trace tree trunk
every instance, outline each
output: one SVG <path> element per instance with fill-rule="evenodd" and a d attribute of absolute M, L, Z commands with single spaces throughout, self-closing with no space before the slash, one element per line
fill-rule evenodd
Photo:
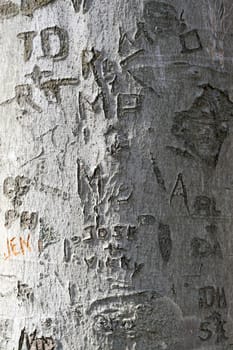
<path fill-rule="evenodd" d="M 0 0 L 1 49 L 0 120 L 0 209 L 1 236 L 0 249 L 0 350 L 229 350 L 233 349 L 232 316 L 232 239 L 233 141 L 232 128 L 233 112 L 232 45 L 231 0 L 173 0 L 161 2 L 150 0 L 64 0 Z"/>

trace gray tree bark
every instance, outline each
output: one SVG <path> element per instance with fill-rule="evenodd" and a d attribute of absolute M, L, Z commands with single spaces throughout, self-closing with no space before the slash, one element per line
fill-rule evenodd
<path fill-rule="evenodd" d="M 0 223 L 1 227 L 0 260 L 0 350 L 225 350 L 233 350 L 232 251 L 233 141 L 232 126 L 233 114 L 232 17 L 233 10 L 231 0 L 168 0 L 164 1 L 142 0 L 113 1 L 101 0 L 0 0 L 1 83 L 0 88 Z"/>

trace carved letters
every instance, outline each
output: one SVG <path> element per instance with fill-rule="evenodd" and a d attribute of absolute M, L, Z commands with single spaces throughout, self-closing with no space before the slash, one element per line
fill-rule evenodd
<path fill-rule="evenodd" d="M 7 210 L 5 214 L 5 227 L 9 229 L 12 225 L 19 217 L 20 215 L 20 225 L 21 229 L 26 229 L 33 230 L 36 228 L 38 219 L 38 214 L 34 212 L 32 213 L 27 212 L 29 211 L 23 211 L 21 214 L 21 216 L 16 210 L 10 209 L 11 210 Z"/>
<path fill-rule="evenodd" d="M 4 2 L 0 4 L 0 18 L 5 18 L 7 19 L 13 17 L 17 15 L 21 12 L 23 15 L 28 16 L 33 16 L 34 12 L 39 9 L 44 7 L 55 2 L 57 0 L 21 0 L 21 4 L 19 6 L 18 4 L 11 1 L 5 0 L 2 1 Z M 79 12 L 81 8 L 81 4 L 83 8 L 83 14 L 87 13 L 90 9 L 92 5 L 93 0 L 70 0 L 72 4 L 75 11 L 75 12 Z"/>
<path fill-rule="evenodd" d="M 192 255 L 195 257 L 202 257 L 217 256 L 221 258 L 222 258 L 222 254 L 220 246 L 218 242 L 217 241 L 214 245 L 212 242 L 205 239 L 199 238 L 194 238 L 191 243 Z"/>
<path fill-rule="evenodd" d="M 17 296 L 18 300 L 22 301 L 23 302 L 28 301 L 33 302 L 34 296 L 32 288 L 31 288 L 25 283 L 20 282 L 22 281 L 18 281 L 17 286 Z"/>
<path fill-rule="evenodd" d="M 215 308 L 223 309 L 227 307 L 225 292 L 224 288 L 216 288 L 212 286 L 208 286 L 199 289 L 199 305 L 200 309 L 208 309 L 212 307 L 217 307 Z"/>
<path fill-rule="evenodd" d="M 203 238 L 197 237 L 193 238 L 191 242 L 191 247 L 192 255 L 195 257 L 203 258 L 207 257 L 216 256 L 220 258 L 222 258 L 222 252 L 221 247 L 218 241 L 217 235 L 217 226 L 213 224 L 211 225 L 205 227 L 205 228 L 207 232 L 208 236 L 207 238 Z"/>
<path fill-rule="evenodd" d="M 51 3 L 55 1 L 56 0 L 21 0 L 21 8 L 22 14 L 28 16 L 32 16 L 35 10 L 36 10 Z"/>
<path fill-rule="evenodd" d="M 194 211 L 193 215 L 198 216 L 212 216 L 216 217 L 220 215 L 221 213 L 221 211 L 216 209 L 216 202 L 214 198 L 210 198 L 206 196 L 200 195 L 195 198 L 194 207 Z"/>
<path fill-rule="evenodd" d="M 44 194 L 49 194 L 53 196 L 58 198 L 62 198 L 62 200 L 68 200 L 70 197 L 69 193 L 65 192 L 61 189 L 57 187 L 54 187 L 50 186 L 47 184 L 38 181 L 38 178 L 34 178 L 31 182 L 31 185 L 38 191 L 46 193 Z"/>
<path fill-rule="evenodd" d="M 141 107 L 141 97 L 140 95 L 132 94 L 119 94 L 118 97 L 118 116 L 121 118 L 129 115 L 132 114 L 134 115 Z"/>
<path fill-rule="evenodd" d="M 43 76 L 48 76 L 52 74 L 52 72 L 46 71 L 40 71 L 37 66 L 35 66 L 32 73 L 28 75 L 33 81 L 38 88 L 43 91 L 49 103 L 61 103 L 61 97 L 60 92 L 62 87 L 69 86 L 77 86 L 79 83 L 79 79 L 75 78 L 64 78 L 52 79 L 41 82 Z M 15 98 L 18 104 L 24 112 L 28 112 L 33 110 L 39 113 L 43 113 L 41 107 L 36 104 L 33 100 L 32 95 L 32 86 L 28 84 L 22 84 L 24 85 L 19 85 L 15 87 L 16 94 Z"/>
<path fill-rule="evenodd" d="M 41 83 L 40 87 L 44 92 L 44 93 L 50 103 L 51 102 L 59 103 L 61 102 L 60 91 L 61 87 L 66 86 L 76 86 L 79 84 L 79 80 L 75 78 L 64 78 L 62 79 L 52 79 Z"/>
<path fill-rule="evenodd" d="M 213 311 L 211 315 L 207 316 L 200 326 L 200 333 L 199 338 L 203 341 L 207 341 L 214 337 L 216 344 L 225 342 L 228 338 L 225 331 L 224 326 L 226 323 L 219 311 Z M 212 308 L 214 309 L 227 309 L 227 303 L 224 288 L 215 287 L 211 286 L 207 286 L 199 289 L 199 307 L 203 312 Z"/>
<path fill-rule="evenodd" d="M 193 30 L 180 34 L 180 41 L 182 46 L 182 50 L 181 53 L 192 53 L 197 51 L 202 50 L 202 45 L 200 37 L 197 30 L 195 30 L 197 29 Z"/>
<path fill-rule="evenodd" d="M 154 216 L 150 215 L 141 215 L 139 216 L 138 217 L 138 221 L 139 225 L 151 225 L 155 224 L 156 220 Z"/>
<path fill-rule="evenodd" d="M 8 230 L 19 217 L 20 219 L 20 228 L 23 230 L 30 230 L 30 232 L 36 229 L 38 220 L 38 213 L 34 212 L 30 213 L 29 211 L 22 211 L 21 214 L 19 209 L 23 202 L 22 201 L 23 197 L 27 194 L 30 188 L 30 184 L 31 184 L 29 179 L 23 176 L 18 176 L 14 178 L 13 177 L 9 177 L 4 180 L 3 187 L 3 191 L 4 195 L 8 198 L 13 206 L 13 209 L 10 209 L 5 212 L 5 226 Z M 10 247 L 10 245 L 7 246 Z"/>
<path fill-rule="evenodd" d="M 0 4 L 0 18 L 10 18 L 15 16 L 18 15 L 19 11 L 19 6 L 13 2 L 11 1 L 7 1 L 7 0 Z"/>
<path fill-rule="evenodd" d="M 83 123 L 88 120 L 83 106 L 86 101 L 94 114 L 99 113 L 101 103 L 106 119 L 118 117 L 118 123 L 124 123 L 126 117 L 135 118 L 142 109 L 143 102 L 140 88 L 119 90 L 120 70 L 127 70 L 127 65 L 144 56 L 147 47 L 153 46 L 160 37 L 176 36 L 182 47 L 182 53 L 190 54 L 202 49 L 201 39 L 197 30 L 187 30 L 186 25 L 174 6 L 158 1 L 146 1 L 143 12 L 143 18 L 138 21 L 133 41 L 121 33 L 120 46 L 120 54 L 124 53 L 125 44 L 136 49 L 119 63 L 110 60 L 94 49 L 82 51 L 82 76 L 85 81 L 92 76 L 99 92 L 90 103 L 83 96 L 81 91 L 79 95 L 80 116 Z M 73 250 L 80 246 L 87 248 L 83 259 L 89 274 L 106 270 L 108 279 L 114 279 L 114 271 L 120 281 L 125 271 L 130 271 L 130 278 L 144 266 L 136 262 L 137 254 L 133 244 L 137 239 L 137 226 L 118 223 L 111 227 L 103 224 L 104 202 L 107 198 L 104 171 L 99 164 L 94 171 L 86 172 L 78 159 L 78 192 L 80 197 L 86 224 L 82 237 L 64 238 L 63 243 L 64 263 L 68 264 L 73 256 Z M 119 337 L 123 339 L 122 344 L 131 347 L 129 339 L 138 338 L 139 344 L 151 348 L 160 337 L 162 346 L 163 338 L 168 337 L 163 330 L 178 329 L 176 322 L 180 316 L 180 312 L 174 303 L 165 298 L 157 304 L 155 293 L 140 292 L 137 296 L 123 296 L 111 311 L 111 299 L 104 311 L 100 312 L 101 301 L 98 305 L 98 312 L 91 318 L 92 326 L 95 335 Z M 213 168 L 216 166 L 222 145 L 227 136 L 229 119 L 232 115 L 232 104 L 225 93 L 206 84 L 201 95 L 193 101 L 192 108 L 176 113 L 171 131 L 177 142 L 182 142 L 186 153 L 179 153 L 197 159 L 202 165 Z M 13 203 L 13 209 L 8 210 L 5 215 L 5 227 L 10 228 L 18 218 L 22 230 L 33 230 L 37 227 L 38 213 L 25 210 L 19 214 L 18 207 L 22 205 L 22 197 L 28 193 L 30 185 L 23 177 L 9 178 L 4 181 L 4 195 Z M 72 77 L 51 77 L 54 72 L 42 71 L 36 64 L 30 76 L 37 89 L 43 92 L 48 102 L 61 103 L 61 88 L 65 86 L 78 86 L 79 80 Z M 54 26 L 41 30 L 40 35 L 43 58 L 49 59 L 55 62 L 66 59 L 69 54 L 69 36 L 65 29 Z M 191 243 L 191 253 L 193 258 L 204 258 L 216 255 L 222 258 L 222 252 L 217 237 L 217 225 L 211 224 L 205 227 L 208 237 L 194 237 Z M 200 340 L 205 341 L 215 336 L 216 344 L 227 340 L 224 327 L 225 323 L 221 314 L 212 310 L 212 314 L 200 324 Z M 203 312 L 212 308 L 225 309 L 227 306 L 224 288 L 206 286 L 199 289 L 199 311 Z M 22 14 L 32 16 L 34 11 L 53 2 L 52 0 L 22 0 L 21 8 L 10 2 L 0 6 L 0 16 L 7 17 L 15 16 L 21 10 Z M 23 328 L 17 350 L 53 350 L 56 346 L 52 337 L 38 337 L 36 331 L 29 335 Z M 173 252 L 172 232 L 169 225 L 159 221 L 158 226 L 158 246 L 162 260 L 167 267 Z M 15 101 L 24 110 L 41 113 L 42 109 L 34 100 L 32 86 L 27 83 L 15 87 Z M 193 206 L 195 216 L 202 217 L 220 216 L 214 198 L 203 195 L 196 196 Z M 130 144 L 128 130 L 121 131 L 118 124 L 112 135 L 112 143 L 108 142 L 107 149 L 112 156 L 117 155 L 122 148 L 129 150 Z M 40 253 L 48 245 L 56 243 L 60 237 L 53 227 L 46 223 L 44 219 L 40 219 L 39 248 Z M 181 198 L 186 210 L 190 215 L 187 191 L 182 173 L 178 173 L 170 198 L 171 206 L 177 197 Z M 38 33 L 34 31 L 18 33 L 18 38 L 24 42 L 24 62 L 30 61 L 34 52 L 34 39 Z M 14 237 L 7 241 L 8 256 L 23 254 L 26 248 L 30 251 L 30 235 L 26 241 L 20 236 L 20 251 L 16 246 Z M 156 160 L 152 158 L 153 171 L 158 185 L 164 193 L 168 188 Z M 142 214 L 137 217 L 138 225 L 149 230 L 157 221 L 153 215 Z M 19 281 L 17 298 L 23 300 L 29 300 L 33 294 L 28 285 Z M 92 0 L 71 0 L 75 12 L 87 12 L 92 4 Z M 71 304 L 73 304 L 76 296 L 76 286 L 70 281 L 68 286 Z M 91 130 L 83 124 L 80 129 L 84 135 L 85 143 L 88 144 Z M 128 71 L 128 81 L 132 80 L 143 87 L 143 83 L 132 70 L 132 74 Z M 122 195 L 122 202 L 127 202 L 133 191 L 118 188 L 127 196 Z M 145 50 L 136 48 L 141 39 L 146 42 Z M 113 189 L 111 195 L 117 197 Z"/>
<path fill-rule="evenodd" d="M 135 35 L 135 40 L 139 39 L 141 35 L 142 36 L 146 38 L 145 39 L 150 43 L 148 44 L 153 44 L 153 40 L 149 35 L 146 29 L 145 28 L 145 23 L 141 22 L 138 22 L 137 25 L 137 31 Z"/>
<path fill-rule="evenodd" d="M 137 228 L 135 226 L 125 225 L 115 225 L 112 230 L 109 229 L 105 227 L 100 227 L 96 230 L 95 226 L 86 226 L 83 232 L 83 241 L 87 243 L 97 239 L 101 240 L 107 240 L 110 236 L 116 239 L 117 240 L 125 239 L 130 240 L 136 239 L 136 232 Z"/>
<path fill-rule="evenodd" d="M 93 269 L 100 273 L 104 272 L 111 276 L 109 278 L 113 284 L 115 277 L 113 273 L 123 272 L 127 273 L 129 278 L 133 278 L 142 268 L 145 264 L 138 264 L 131 255 L 131 250 L 133 247 L 133 242 L 137 239 L 136 234 L 137 229 L 135 226 L 127 225 L 116 225 L 111 228 L 108 228 L 103 226 L 97 228 L 94 226 L 87 226 L 83 232 L 83 242 L 89 245 L 89 252 L 90 249 L 98 246 L 98 255 L 94 252 L 86 256 L 84 260 L 87 266 L 88 270 Z"/>
<path fill-rule="evenodd" d="M 69 53 L 69 37 L 66 30 L 57 26 L 42 29 L 40 33 L 41 43 L 41 47 L 43 54 L 43 58 L 51 59 L 54 61 L 58 61 L 66 59 Z M 35 65 L 31 74 L 27 74 L 26 77 L 30 77 L 37 88 L 43 91 L 49 103 L 53 102 L 60 103 L 61 101 L 60 91 L 63 86 L 75 86 L 79 84 L 79 79 L 67 77 L 63 78 L 58 78 L 46 80 L 44 79 L 53 74 L 53 71 L 41 71 L 40 67 Z M 20 108 L 27 112 L 37 111 L 38 113 L 42 113 L 42 108 L 33 101 L 33 92 L 32 85 L 26 84 L 22 84 L 15 87 L 15 91 L 16 93 L 15 98 Z M 37 34 L 34 30 L 27 32 L 18 33 L 18 38 L 24 41 L 24 57 L 25 63 L 31 59 L 33 52 L 33 42 Z"/>
<path fill-rule="evenodd" d="M 17 37 L 22 40 L 24 41 L 24 58 L 25 62 L 29 60 L 30 60 L 33 50 L 33 41 L 37 34 L 35 31 L 31 31 L 27 32 L 23 32 L 18 34 Z"/>
<path fill-rule="evenodd" d="M 93 0 L 71 0 L 74 8 L 75 12 L 79 12 L 81 8 L 81 5 L 83 5 L 83 14 L 87 13 L 90 10 Z"/>
<path fill-rule="evenodd" d="M 45 249 L 47 247 L 58 242 L 60 238 L 59 234 L 55 231 L 53 227 L 48 224 L 45 220 L 45 219 L 40 218 L 39 220 L 40 226 L 39 236 L 40 240 L 41 251 Z"/>
<path fill-rule="evenodd" d="M 20 225 L 22 229 L 26 229 L 33 230 L 36 228 L 38 221 L 38 214 L 35 212 L 30 213 L 27 211 L 23 211 L 20 218 Z"/>
<path fill-rule="evenodd" d="M 12 204 L 18 206 L 22 205 L 22 200 L 21 198 L 28 193 L 30 186 L 30 180 L 27 178 L 23 176 L 18 176 L 14 178 L 13 177 L 9 177 L 4 180 L 3 187 L 3 192 L 6 197 L 11 200 Z"/>
<path fill-rule="evenodd" d="M 83 0 L 71 0 L 74 8 L 75 12 L 79 12 L 81 7 L 82 1 Z"/>
<path fill-rule="evenodd" d="M 9 18 L 13 17 L 17 15 L 21 12 L 23 15 L 28 16 L 32 16 L 35 11 L 36 10 L 51 3 L 55 1 L 56 0 L 21 0 L 21 4 L 20 6 L 17 4 L 11 1 L 5 1 L 3 0 L 4 2 L 0 4 L 0 18 Z"/>
<path fill-rule="evenodd" d="M 39 113 L 43 112 L 42 111 L 41 107 L 36 104 L 33 100 L 32 95 L 32 88 L 30 85 L 26 84 L 21 84 L 23 85 L 18 85 L 15 87 L 15 91 L 16 95 L 15 94 L 16 101 L 20 108 L 27 111 L 29 106 L 29 110 L 34 110 Z"/>
<path fill-rule="evenodd" d="M 186 187 L 184 183 L 182 174 L 180 173 L 177 178 L 176 182 L 171 194 L 170 199 L 170 204 L 172 204 L 173 200 L 177 197 L 182 197 L 184 204 L 189 214 L 189 212 L 188 197 Z"/>
<path fill-rule="evenodd" d="M 7 210 L 5 214 L 5 226 L 6 228 L 10 228 L 13 222 L 14 222 L 18 219 L 19 215 L 19 214 L 16 210 L 10 209 L 11 210 Z"/>
<path fill-rule="evenodd" d="M 82 53 L 82 57 L 81 55 L 82 61 L 82 74 L 84 79 L 86 80 L 88 77 L 91 71 L 92 63 L 93 58 L 94 60 L 94 55 L 93 51 L 87 50 L 83 50 Z"/>
<path fill-rule="evenodd" d="M 110 91 L 111 86 L 110 83 L 106 77 L 106 59 L 102 56 L 100 52 L 93 48 L 88 54 L 85 49 L 83 53 L 83 57 L 82 63 L 84 64 L 83 69 L 83 73 L 87 74 L 90 68 L 93 73 L 94 78 L 97 85 L 100 90 L 100 94 L 102 99 L 102 106 L 106 119 L 109 119 L 113 117 L 113 109 L 114 101 Z M 90 57 L 92 57 L 91 59 L 90 61 Z"/>
<path fill-rule="evenodd" d="M 42 30 L 40 34 L 41 36 L 42 49 L 45 57 L 52 58 L 56 61 L 65 59 L 68 55 L 69 51 L 69 39 L 68 34 L 66 30 L 56 26 L 54 27 L 47 28 L 43 30 Z M 59 39 L 59 51 L 54 53 L 51 46 L 50 39 L 53 36 L 57 36 Z"/>
<path fill-rule="evenodd" d="M 66 59 L 69 53 L 69 38 L 68 34 L 66 30 L 57 26 L 50 27 L 43 29 L 40 33 L 41 41 L 41 45 L 43 53 L 45 58 L 51 58 L 55 61 Z M 37 32 L 33 31 L 28 32 L 23 32 L 18 34 L 18 38 L 24 41 L 24 60 L 26 61 L 30 60 L 31 56 L 33 52 L 33 39 L 37 36 Z M 58 38 L 59 41 L 58 48 L 53 48 L 52 43 L 52 38 Z"/>

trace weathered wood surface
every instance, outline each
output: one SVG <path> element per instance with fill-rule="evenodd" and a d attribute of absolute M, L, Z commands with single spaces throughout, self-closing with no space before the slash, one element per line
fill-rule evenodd
<path fill-rule="evenodd" d="M 0 350 L 7 350 L 211 350 L 233 350 L 232 267 L 233 248 L 232 231 L 233 193 L 233 74 L 232 5 L 230 0 L 178 0 L 168 1 L 114 0 L 0 0 L 0 114 L 0 230 Z"/>

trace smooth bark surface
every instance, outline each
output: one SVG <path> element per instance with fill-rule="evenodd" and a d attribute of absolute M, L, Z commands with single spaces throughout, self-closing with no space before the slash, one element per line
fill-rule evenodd
<path fill-rule="evenodd" d="M 171 1 L 135 0 L 0 0 L 0 114 L 0 224 L 1 230 L 0 253 L 0 350 L 233 350 L 232 272 L 233 148 L 232 22 L 233 8 L 230 0 L 175 0 Z"/>

